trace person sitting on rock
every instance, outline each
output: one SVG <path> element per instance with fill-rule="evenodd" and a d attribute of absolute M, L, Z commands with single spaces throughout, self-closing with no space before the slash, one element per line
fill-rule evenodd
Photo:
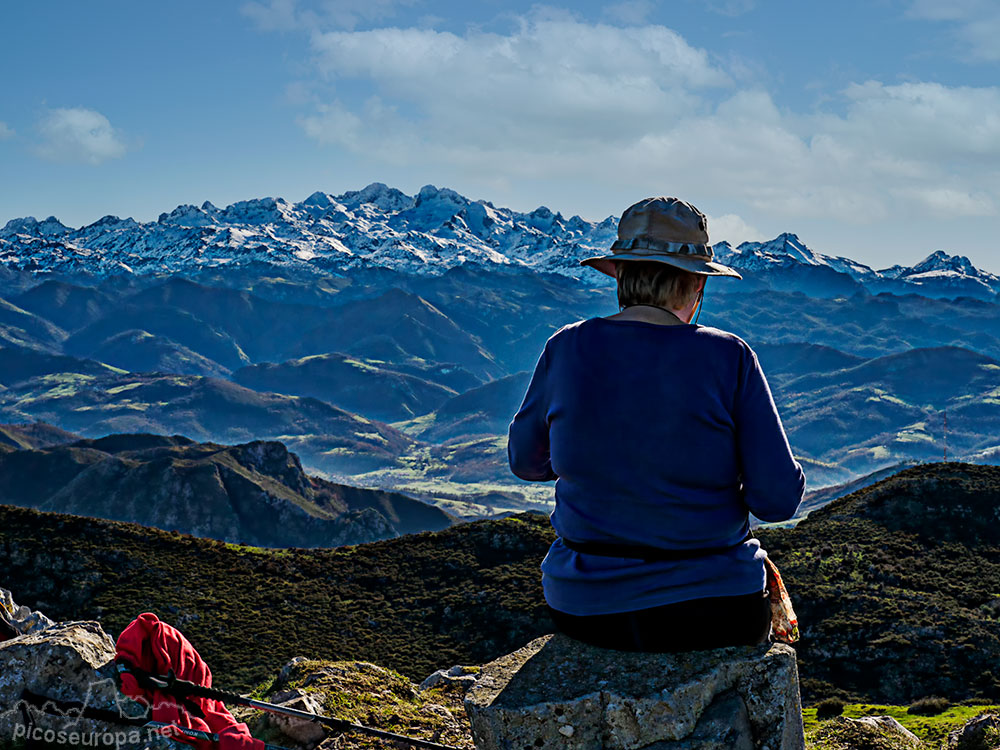
<path fill-rule="evenodd" d="M 579 261 L 617 279 L 619 313 L 564 325 L 545 342 L 520 407 L 508 427 L 508 457 L 512 473 L 527 481 L 556 481 L 551 522 L 558 535 L 541 564 L 544 596 L 557 629 L 572 637 L 595 645 L 623 650 L 678 651 L 767 642 L 772 617 L 766 587 L 765 552 L 750 532 L 749 513 L 766 522 L 791 519 L 801 502 L 806 478 L 791 451 L 757 355 L 739 336 L 691 322 L 709 276 L 741 277 L 735 270 L 714 261 L 704 214 L 676 197 L 643 199 L 623 212 L 611 253 Z"/>

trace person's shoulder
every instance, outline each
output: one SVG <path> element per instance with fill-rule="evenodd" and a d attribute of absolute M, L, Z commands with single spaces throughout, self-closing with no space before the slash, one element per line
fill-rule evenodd
<path fill-rule="evenodd" d="M 749 344 L 734 333 L 710 326 L 698 326 L 695 332 L 695 339 L 699 341 L 717 356 L 741 362 L 741 367 L 746 366 L 757 359 L 757 353 L 751 348 Z"/>
<path fill-rule="evenodd" d="M 583 327 L 592 319 L 583 319 L 563 325 L 549 336 L 547 343 L 578 334 Z"/>
<path fill-rule="evenodd" d="M 720 345 L 749 350 L 752 350 L 748 343 L 736 334 L 715 327 L 698 325 L 695 329 L 696 334 Z"/>

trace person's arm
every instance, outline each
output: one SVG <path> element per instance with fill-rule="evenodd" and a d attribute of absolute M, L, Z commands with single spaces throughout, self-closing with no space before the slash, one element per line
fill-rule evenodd
<path fill-rule="evenodd" d="M 552 469 L 550 459 L 549 429 L 546 418 L 547 406 L 546 392 L 547 366 L 547 349 L 543 347 L 521 405 L 509 425 L 508 434 L 508 459 L 511 470 L 517 477 L 530 481 L 549 481 L 559 478 Z"/>
<path fill-rule="evenodd" d="M 734 417 L 736 432 L 737 453 L 742 477 L 744 501 L 751 513 L 762 521 L 782 521 L 793 517 L 802 499 L 805 486 L 805 477 L 798 462 L 794 459 L 770 390 L 755 353 L 747 347 L 741 369 L 740 380 L 737 390 Z"/>

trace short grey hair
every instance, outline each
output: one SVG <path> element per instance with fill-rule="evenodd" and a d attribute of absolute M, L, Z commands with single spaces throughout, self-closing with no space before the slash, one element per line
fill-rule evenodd
<path fill-rule="evenodd" d="M 695 299 L 698 293 L 699 276 L 663 262 L 629 260 L 616 262 L 618 302 L 621 307 L 642 303 L 677 309 L 685 307 Z"/>

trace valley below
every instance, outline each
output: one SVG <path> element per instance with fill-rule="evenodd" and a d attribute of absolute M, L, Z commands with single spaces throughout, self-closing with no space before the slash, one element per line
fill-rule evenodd
<path fill-rule="evenodd" d="M 327 306 L 269 300 L 254 293 L 177 279 L 143 281 L 135 288 L 84 287 L 50 279 L 14 297 L 0 313 L 0 421 L 20 425 L 43 422 L 89 440 L 117 434 L 179 435 L 193 441 L 231 444 L 262 440 L 281 442 L 310 471 L 333 482 L 402 493 L 464 519 L 552 507 L 552 486 L 521 482 L 506 465 L 506 434 L 545 339 L 566 323 L 611 312 L 609 292 L 552 275 L 528 276 L 454 270 L 430 279 L 389 274 L 366 287 L 363 277 L 334 295 Z M 893 465 L 953 458 L 982 463 L 1000 463 L 1000 341 L 1000 305 L 970 299 L 934 300 L 859 295 L 831 300 L 772 290 L 763 309 L 755 296 L 726 290 L 711 294 L 702 322 L 736 332 L 757 350 L 795 453 L 806 471 L 810 490 L 847 482 Z M 309 296 L 310 283 L 287 281 L 283 294 Z"/>
<path fill-rule="evenodd" d="M 615 219 L 593 223 L 540 208 L 526 215 L 428 185 L 414 197 L 378 183 L 340 196 L 317 192 L 299 204 L 268 197 L 226 206 L 181 206 L 146 224 L 110 217 L 77 230 L 54 220 L 13 219 L 0 230 L 0 424 L 46 423 L 85 438 L 148 433 L 230 445 L 260 440 L 281 442 L 309 471 L 334 482 L 406 494 L 463 519 L 552 507 L 552 487 L 521 482 L 506 467 L 506 432 L 545 340 L 564 324 L 616 312 L 613 280 L 577 264 L 614 238 Z M 716 254 L 744 277 L 710 282 L 699 322 L 735 333 L 757 350 L 795 454 L 805 468 L 810 491 L 841 484 L 898 464 L 951 459 L 1000 464 L 1000 277 L 939 250 L 913 266 L 876 270 L 855 261 L 814 251 L 789 232 L 767 242 L 716 245 Z"/>

